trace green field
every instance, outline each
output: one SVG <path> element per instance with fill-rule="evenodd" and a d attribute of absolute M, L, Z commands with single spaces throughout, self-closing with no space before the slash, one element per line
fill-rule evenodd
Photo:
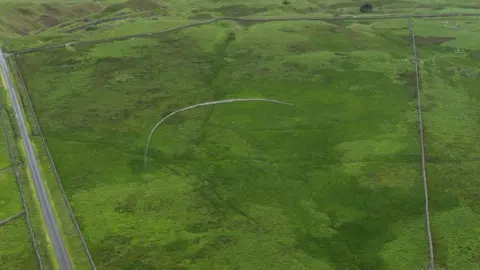
<path fill-rule="evenodd" d="M 16 56 L 57 170 L 98 269 L 313 269 L 425 269 L 429 261 L 426 231 L 417 108 L 416 76 L 407 19 L 365 21 L 236 23 L 227 21 L 144 38 L 96 44 L 80 45 Z M 461 270 L 480 269 L 480 182 L 476 176 L 480 169 L 480 147 L 476 145 L 480 71 L 480 17 L 414 19 L 417 49 L 420 58 L 421 90 L 432 231 L 436 269 Z M 0 44 L 8 52 L 41 46 L 153 32 L 220 17 L 297 17 L 357 15 L 360 2 L 348 0 L 271 0 L 235 2 L 231 1 L 118 0 L 96 1 L 10 1 L 0 0 Z M 12 61 L 12 70 L 55 213 L 75 269 L 89 269 L 89 265 L 58 186 Z M 24 217 L 0 228 L 0 269 L 35 269 L 36 262 Z M 442 0 L 375 1 L 372 15 L 463 12 L 480 14 L 480 4 L 472 0 L 449 2 Z M 166 120 L 153 135 L 147 166 L 144 170 L 144 148 L 151 128 L 171 112 L 197 103 L 233 98 L 267 98 L 292 103 L 294 107 L 258 101 L 215 105 L 182 112 Z M 0 172 L 0 221 L 23 210 L 12 170 Z M 45 268 L 51 270 L 53 257 L 34 196 L 26 180 L 24 187 Z M 0 156 L 0 169 L 10 166 L 7 154 Z M 6 146 L 0 142 L 0 150 L 8 154 Z"/>
<path fill-rule="evenodd" d="M 24 217 L 21 217 L 4 226 L 0 227 L 0 260 L 2 263 L 2 269 L 37 269 L 37 263 L 33 249 L 29 239 L 28 228 Z"/>
<path fill-rule="evenodd" d="M 209 25 L 162 37 L 86 46 L 25 55 L 19 58 L 19 63 L 57 167 L 98 267 L 104 269 L 266 269 L 422 269 L 428 261 L 424 223 L 423 194 L 416 115 L 414 74 L 407 34 L 407 20 L 398 20 L 391 23 L 354 24 L 346 23 L 335 25 L 320 22 L 270 23 L 244 26 L 231 24 Z M 147 171 L 143 170 L 143 153 L 148 132 L 161 117 L 179 108 L 201 102 L 236 97 L 263 97 L 294 103 L 297 107 L 263 103 L 226 104 L 184 112 L 171 118 L 154 134 Z"/>
<path fill-rule="evenodd" d="M 37 267 L 37 263 L 31 242 L 26 221 L 24 215 L 0 227 L 0 255 L 1 269 L 33 269 Z M 11 163 L 8 157 L 8 145 L 3 130 L 0 124 L 0 167 L 2 170 L 0 173 L 0 222 L 9 218 L 23 211 L 20 194 L 13 169 L 10 169 Z"/>
<path fill-rule="evenodd" d="M 480 41 L 478 33 L 479 20 L 458 19 L 454 20 L 416 20 L 417 35 L 434 36 L 419 40 L 419 53 L 422 60 L 422 77 L 425 130 L 429 181 L 430 187 L 431 208 L 433 212 L 432 226 L 436 250 L 437 264 L 448 269 L 480 269 L 480 258 L 478 252 L 480 248 L 480 204 L 479 200 L 480 184 L 478 177 L 480 170 L 480 149 L 476 142 L 479 137 L 477 133 L 479 127 L 478 118 L 480 111 L 478 102 L 480 95 L 478 91 L 480 84 Z"/>

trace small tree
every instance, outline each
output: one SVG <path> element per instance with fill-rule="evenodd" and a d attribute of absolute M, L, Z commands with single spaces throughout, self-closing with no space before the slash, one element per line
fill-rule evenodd
<path fill-rule="evenodd" d="M 372 11 L 373 9 L 373 8 L 372 4 L 368 3 L 364 3 L 366 4 L 362 4 L 360 8 L 360 12 L 363 13 L 367 13 Z"/>
<path fill-rule="evenodd" d="M 236 33 L 234 31 L 230 31 L 228 34 L 227 40 L 230 41 L 235 41 L 236 39 Z"/>

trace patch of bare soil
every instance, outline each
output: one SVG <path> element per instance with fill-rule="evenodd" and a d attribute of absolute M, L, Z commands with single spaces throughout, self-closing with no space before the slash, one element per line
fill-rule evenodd
<path fill-rule="evenodd" d="M 41 15 L 39 19 L 42 24 L 47 27 L 52 27 L 58 24 L 59 22 L 56 18 L 48 15 Z"/>
<path fill-rule="evenodd" d="M 213 18 L 214 17 L 210 14 L 206 13 L 199 13 L 188 17 L 191 20 L 209 20 Z"/>
<path fill-rule="evenodd" d="M 103 8 L 103 6 L 97 3 L 87 3 L 83 4 L 79 4 L 72 7 L 72 11 L 75 15 L 80 16 L 88 15 L 88 14 L 100 12 Z"/>
<path fill-rule="evenodd" d="M 14 9 L 14 10 L 23 15 L 32 16 L 35 14 L 32 10 L 25 8 L 22 7 L 18 8 Z"/>
<path fill-rule="evenodd" d="M 252 7 L 245 4 L 232 4 L 228 5 L 224 5 L 212 11 L 216 11 L 221 12 L 223 16 L 232 17 L 240 17 L 252 15 L 257 13 L 264 12 L 268 10 L 268 8 L 264 7 L 260 8 Z"/>
<path fill-rule="evenodd" d="M 58 16 L 62 14 L 62 10 L 60 8 L 61 6 L 50 4 L 40 4 L 40 8 L 44 9 L 47 13 L 53 15 Z"/>

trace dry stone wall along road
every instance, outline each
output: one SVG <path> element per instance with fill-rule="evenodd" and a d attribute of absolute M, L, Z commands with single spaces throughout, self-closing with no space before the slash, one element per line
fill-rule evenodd
<path fill-rule="evenodd" d="M 9 72 L 5 54 L 0 49 L 0 65 L 3 79 L 7 88 L 17 122 L 24 148 L 27 155 L 28 165 L 34 185 L 44 222 L 45 222 L 50 240 L 53 246 L 60 269 L 65 270 L 71 270 L 72 268 L 71 261 L 68 254 L 54 215 L 40 171 L 35 153 L 32 145 L 24 118 L 17 95 L 13 86 L 12 80 Z"/>

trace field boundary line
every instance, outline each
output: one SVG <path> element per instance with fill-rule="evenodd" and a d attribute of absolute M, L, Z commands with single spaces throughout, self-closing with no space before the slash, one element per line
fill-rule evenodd
<path fill-rule="evenodd" d="M 26 212 L 24 211 L 23 211 L 19 213 L 6 219 L 2 221 L 0 221 L 0 227 L 1 227 L 11 222 L 12 221 L 13 221 L 21 216 Z"/>
<path fill-rule="evenodd" d="M 20 80 L 20 87 L 23 88 L 26 97 L 36 125 L 43 144 L 46 151 L 58 185 L 62 194 L 63 200 L 66 205 L 77 232 L 87 255 L 91 266 L 93 270 L 97 269 L 82 232 L 79 226 L 72 208 L 69 202 L 67 197 L 62 183 L 58 173 L 52 156 L 48 148 L 47 143 L 44 136 L 37 116 L 29 95 L 28 90 L 25 83 L 22 75 L 19 68 L 16 55 L 13 55 L 13 60 L 15 65 L 16 73 Z"/>
<path fill-rule="evenodd" d="M 429 205 L 428 188 L 426 168 L 425 148 L 424 137 L 423 121 L 422 116 L 421 101 L 420 92 L 420 83 L 419 60 L 417 51 L 416 47 L 415 38 L 414 27 L 412 17 L 409 17 L 409 26 L 411 37 L 412 47 L 415 66 L 417 101 L 418 119 L 421 150 L 421 154 L 422 174 L 424 190 L 425 202 L 425 214 L 427 235 L 428 239 L 429 253 L 429 269 L 433 270 L 435 267 L 434 255 L 434 251 L 431 228 L 430 220 Z"/>
<path fill-rule="evenodd" d="M 10 137 L 6 128 L 5 122 L 2 110 L 0 110 L 0 118 L 4 132 L 5 137 L 6 137 L 9 150 L 9 154 L 12 164 L 14 171 L 15 177 L 17 181 L 17 185 L 18 185 L 22 203 L 24 210 L 31 241 L 34 249 L 38 264 L 40 270 L 43 270 L 44 268 L 43 262 L 39 252 L 32 226 L 28 208 L 25 198 L 24 194 L 22 181 L 19 175 L 15 161 L 14 155 L 11 142 Z"/>
<path fill-rule="evenodd" d="M 12 165 L 7 167 L 6 167 L 2 169 L 0 169 L 0 174 L 14 169 L 14 166 Z M 26 165 L 21 163 L 16 166 L 19 168 L 24 168 L 25 166 Z"/>
<path fill-rule="evenodd" d="M 7 166 L 7 167 L 0 169 L 0 173 L 2 173 L 10 170 L 13 169 L 13 166 Z"/>
<path fill-rule="evenodd" d="M 55 45 L 49 45 L 18 51 L 9 52 L 15 55 L 21 54 L 25 54 L 58 48 L 64 47 L 76 44 L 91 44 L 116 41 L 120 41 L 135 38 L 147 37 L 155 35 L 177 31 L 183 29 L 224 21 L 260 23 L 265 22 L 288 21 L 343 21 L 366 20 L 382 20 L 395 19 L 422 18 L 456 17 L 476 16 L 480 16 L 480 13 L 440 13 L 436 14 L 409 14 L 393 15 L 371 16 L 327 17 L 302 17 L 280 18 L 246 18 L 222 17 L 200 22 L 191 23 L 172 28 L 154 32 L 147 32 L 138 34 L 107 38 L 85 41 L 77 41 L 73 40 L 69 42 Z"/>

